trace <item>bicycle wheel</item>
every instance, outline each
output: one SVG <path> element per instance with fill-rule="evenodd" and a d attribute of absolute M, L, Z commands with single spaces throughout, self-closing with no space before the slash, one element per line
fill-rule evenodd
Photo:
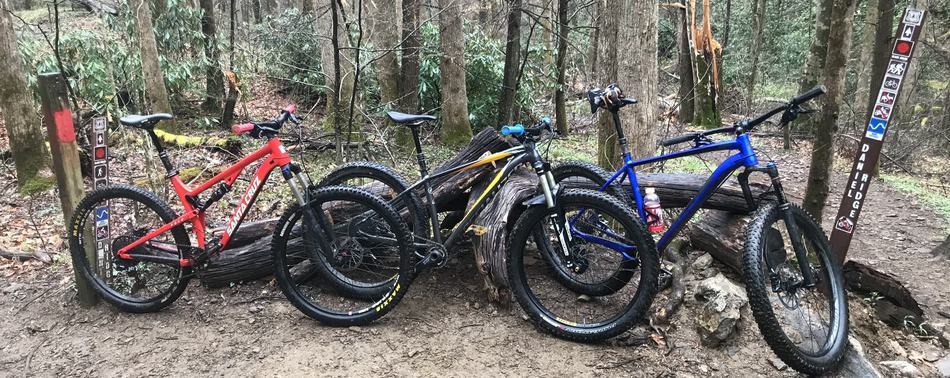
<path fill-rule="evenodd" d="M 177 218 L 172 210 L 152 193 L 137 187 L 126 185 L 113 185 L 90 192 L 80 202 L 72 217 L 68 238 L 74 267 L 103 299 L 123 311 L 139 313 L 158 311 L 175 301 L 185 289 L 191 277 L 191 268 L 179 266 L 178 261 L 190 253 L 190 241 L 183 226 L 174 227 L 130 251 L 131 255 L 166 258 L 167 262 L 146 261 L 138 258 L 122 259 L 116 254 L 120 249 Z M 86 251 L 95 251 L 96 258 L 93 263 L 87 259 Z"/>
<path fill-rule="evenodd" d="M 534 322 L 543 329 L 561 338 L 585 342 L 600 341 L 617 335 L 627 330 L 644 317 L 657 291 L 659 264 L 655 245 L 639 219 L 617 199 L 609 195 L 591 190 L 571 189 L 558 194 L 555 209 L 544 206 L 529 207 L 519 218 L 512 232 L 508 247 L 508 273 L 512 290 L 520 305 Z M 551 275 L 552 264 L 565 263 L 566 257 L 550 255 L 552 249 L 537 245 L 535 234 L 545 233 L 545 240 L 558 241 L 551 223 L 561 212 L 569 222 L 572 236 L 568 246 L 572 254 L 570 265 L 584 267 L 575 277 L 588 278 L 585 282 L 592 285 L 609 283 L 618 271 L 628 271 L 631 276 L 623 285 L 609 295 L 597 296 L 578 295 L 560 283 L 558 274 Z M 627 260 L 634 260 L 638 269 L 627 268 Z"/>
<path fill-rule="evenodd" d="M 611 176 L 611 174 L 599 166 L 588 162 L 580 161 L 568 161 L 556 165 L 551 171 L 558 183 L 564 181 L 568 182 L 568 187 L 586 188 L 589 186 L 595 190 L 599 190 L 607 181 Z M 603 191 L 621 201 L 632 209 L 636 209 L 636 205 L 632 198 L 629 188 L 624 186 L 621 182 L 615 181 Z"/>
<path fill-rule="evenodd" d="M 422 238 L 429 238 L 429 232 L 428 214 L 425 210 L 419 197 L 415 192 L 410 192 L 397 199 L 395 197 L 406 190 L 409 186 L 403 176 L 391 168 L 375 162 L 362 161 L 349 163 L 338 168 L 331 172 L 320 182 L 318 186 L 344 185 L 364 188 L 370 190 L 384 199 L 398 212 L 414 234 Z"/>
<path fill-rule="evenodd" d="M 847 301 L 840 269 L 836 263 L 828 241 L 820 226 L 807 212 L 797 205 L 789 205 L 803 242 L 816 285 L 812 287 L 800 286 L 803 275 L 788 233 L 782 210 L 774 203 L 757 211 L 748 227 L 744 259 L 744 277 L 753 315 L 767 343 L 780 359 L 797 371 L 808 374 L 821 374 L 833 368 L 842 357 L 847 342 L 848 328 L 848 316 Z"/>
<path fill-rule="evenodd" d="M 413 277 L 410 270 L 411 234 L 394 209 L 382 199 L 358 188 L 339 186 L 319 188 L 311 194 L 310 211 L 317 220 L 318 227 L 310 232 L 305 208 L 295 205 L 288 209 L 278 221 L 272 243 L 276 278 L 284 294 L 300 311 L 325 324 L 335 326 L 363 325 L 380 318 L 393 308 L 405 294 Z"/>

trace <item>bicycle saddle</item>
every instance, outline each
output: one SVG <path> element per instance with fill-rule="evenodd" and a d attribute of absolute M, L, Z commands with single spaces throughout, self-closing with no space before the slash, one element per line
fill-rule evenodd
<path fill-rule="evenodd" d="M 434 121 L 438 118 L 430 115 L 416 115 L 390 111 L 386 114 L 392 121 L 397 123 L 406 125 L 415 126 L 427 121 Z"/>
<path fill-rule="evenodd" d="M 174 118 L 171 114 L 165 113 L 154 113 L 156 114 L 142 115 L 126 115 L 120 119 L 120 123 L 126 126 L 134 127 L 148 130 L 154 127 L 155 124 L 162 120 L 170 120 Z"/>

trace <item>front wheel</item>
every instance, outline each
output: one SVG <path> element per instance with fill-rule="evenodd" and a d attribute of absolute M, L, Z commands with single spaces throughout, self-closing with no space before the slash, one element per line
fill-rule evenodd
<path fill-rule="evenodd" d="M 828 241 L 819 224 L 803 209 L 796 205 L 787 205 L 799 232 L 807 265 L 814 279 L 814 286 L 808 287 L 802 284 L 803 274 L 791 240 L 783 211 L 778 205 L 773 204 L 762 208 L 754 215 L 747 232 L 744 256 L 744 278 L 752 311 L 761 333 L 772 350 L 784 362 L 799 372 L 815 375 L 825 373 L 834 367 L 841 358 L 846 347 L 848 334 L 848 315 L 847 300 L 840 268 L 835 261 Z"/>
<path fill-rule="evenodd" d="M 521 214 L 512 231 L 508 247 L 508 274 L 512 290 L 519 303 L 535 324 L 558 337 L 581 342 L 595 342 L 618 335 L 627 330 L 645 315 L 657 291 L 659 264 L 656 248 L 644 225 L 625 205 L 611 195 L 589 190 L 569 189 L 556 196 L 556 207 L 539 206 L 531 207 Z M 561 283 L 559 263 L 571 267 L 572 280 L 585 283 L 598 290 L 605 286 L 613 286 L 608 295 L 594 296 L 579 294 Z M 561 243 L 556 231 L 555 219 L 565 219 L 571 236 L 566 242 L 569 256 L 556 255 L 539 240 Z M 620 285 L 616 285 L 617 272 L 621 272 L 624 278 Z M 546 236 L 538 239 L 538 234 Z"/>
<path fill-rule="evenodd" d="M 410 261 L 412 250 L 412 236 L 396 211 L 381 198 L 355 187 L 331 186 L 312 191 L 307 208 L 295 205 L 288 209 L 278 221 L 272 243 L 276 278 L 282 291 L 294 306 L 307 315 L 325 324 L 333 326 L 365 325 L 381 317 L 390 311 L 404 295 L 412 280 Z M 306 219 L 311 216 L 317 219 L 313 224 Z"/>

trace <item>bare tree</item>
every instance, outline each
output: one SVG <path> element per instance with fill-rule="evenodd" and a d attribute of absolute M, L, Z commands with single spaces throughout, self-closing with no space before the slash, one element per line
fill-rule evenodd
<path fill-rule="evenodd" d="M 565 98 L 565 78 L 566 62 L 569 28 L 568 8 L 569 0 L 558 0 L 557 15 L 558 30 L 557 35 L 556 75 L 555 104 L 555 112 L 556 128 L 561 135 L 567 135 L 569 132 L 567 121 Z"/>
<path fill-rule="evenodd" d="M 502 85 L 499 102 L 498 124 L 507 124 L 516 120 L 517 116 L 515 109 L 516 98 L 517 94 L 517 83 L 519 75 L 519 70 L 521 47 L 521 34 L 522 0 L 510 0 L 507 27 L 504 72 Z"/>
<path fill-rule="evenodd" d="M 375 64 L 380 91 L 381 102 L 387 106 L 394 106 L 396 101 L 399 97 L 398 81 L 400 68 L 397 54 L 394 50 L 400 43 L 400 23 L 392 24 L 391 19 L 399 10 L 401 6 L 401 0 L 371 0 L 368 5 L 371 9 L 373 24 L 371 40 L 377 50 L 383 50 L 381 55 Z"/>
<path fill-rule="evenodd" d="M 824 71 L 824 84 L 828 90 L 818 126 L 815 130 L 815 141 L 812 148 L 812 158 L 803 206 L 810 213 L 820 220 L 830 188 L 830 174 L 833 161 L 833 147 L 841 106 L 845 99 L 844 88 L 847 60 L 850 50 L 853 15 L 857 0 L 834 0 L 832 8 L 831 21 Z"/>
<path fill-rule="evenodd" d="M 413 113 L 418 110 L 419 63 L 419 55 L 421 47 L 419 26 L 420 0 L 403 0 L 403 7 L 402 19 L 403 27 L 401 73 L 401 80 L 399 81 L 400 107 L 402 111 Z"/>
<path fill-rule="evenodd" d="M 759 56 L 761 48 L 763 36 L 763 32 L 766 15 L 766 0 L 753 0 L 753 20 L 752 43 L 750 50 L 751 61 L 750 70 L 748 81 L 746 108 L 751 111 L 754 99 L 754 92 L 759 61 Z"/>
<path fill-rule="evenodd" d="M 207 111 L 215 113 L 221 110 L 221 98 L 224 92 L 224 86 L 222 73 L 220 69 L 219 53 L 217 45 L 216 26 L 214 11 L 214 4 L 213 0 L 199 0 L 199 4 L 203 12 L 201 20 L 201 24 L 205 47 L 205 54 L 208 64 L 206 71 L 206 97 L 202 107 Z M 227 127 L 230 125 L 223 125 Z"/>
<path fill-rule="evenodd" d="M 40 119 L 36 113 L 33 98 L 27 86 L 26 74 L 17 49 L 16 36 L 10 15 L 11 10 L 6 0 L 0 0 L 3 9 L 0 9 L 0 51 L 5 51 L 0 56 L 0 108 L 8 135 L 10 147 L 16 170 L 18 187 L 22 188 L 37 176 L 38 172 L 48 164 L 48 152 L 44 142 Z"/>
<path fill-rule="evenodd" d="M 459 4 L 459 0 L 439 0 L 442 10 L 439 16 L 440 32 L 442 55 L 440 62 L 441 80 L 442 114 L 442 142 L 451 145 L 457 145 L 467 143 L 472 140 L 472 132 L 469 120 L 464 51 L 465 40 L 462 28 L 462 14 Z"/>
<path fill-rule="evenodd" d="M 640 103 L 624 108 L 620 115 L 624 126 L 622 131 L 632 149 L 632 154 L 636 157 L 643 157 L 654 153 L 655 141 L 653 132 L 657 119 L 657 83 L 658 75 L 657 58 L 657 37 L 658 5 L 654 2 L 645 2 L 634 0 L 624 0 L 609 4 L 604 13 L 600 38 L 600 55 L 603 59 L 600 65 L 600 78 L 606 82 L 615 82 L 624 90 L 626 95 L 637 99 Z M 612 167 L 619 157 L 616 129 L 604 111 L 600 121 L 598 136 L 598 161 L 602 166 Z"/>
<path fill-rule="evenodd" d="M 149 107 L 152 112 L 159 112 L 172 113 L 168 92 L 166 88 L 158 57 L 158 51 L 152 21 L 152 15 L 148 0 L 131 0 L 130 7 L 134 15 L 136 32 L 140 45 L 140 51 L 146 95 L 149 102 Z M 170 120 L 159 124 L 166 130 L 170 132 L 177 132 L 176 124 Z"/>

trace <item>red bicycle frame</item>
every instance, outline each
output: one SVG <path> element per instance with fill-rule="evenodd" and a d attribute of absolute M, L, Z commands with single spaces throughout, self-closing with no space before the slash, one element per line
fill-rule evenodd
<path fill-rule="evenodd" d="M 221 238 L 216 252 L 224 249 L 242 221 L 248 210 L 256 198 L 273 169 L 279 166 L 289 177 L 292 160 L 289 154 L 279 138 L 275 136 L 268 139 L 266 145 L 255 152 L 243 158 L 214 177 L 194 188 L 190 187 L 184 183 L 176 172 L 170 177 L 171 183 L 175 190 L 184 209 L 184 214 L 170 222 L 152 231 L 116 252 L 119 257 L 125 259 L 133 259 L 129 251 L 170 230 L 186 222 L 191 222 L 200 249 L 206 249 L 206 240 L 205 211 L 196 207 L 192 202 L 203 192 L 222 182 L 230 189 L 241 173 L 246 167 L 259 160 L 264 159 L 263 163 L 259 166 L 252 180 L 248 186 L 237 207 L 233 212 Z M 179 261 L 179 266 L 190 266 L 194 264 L 193 255 Z"/>

